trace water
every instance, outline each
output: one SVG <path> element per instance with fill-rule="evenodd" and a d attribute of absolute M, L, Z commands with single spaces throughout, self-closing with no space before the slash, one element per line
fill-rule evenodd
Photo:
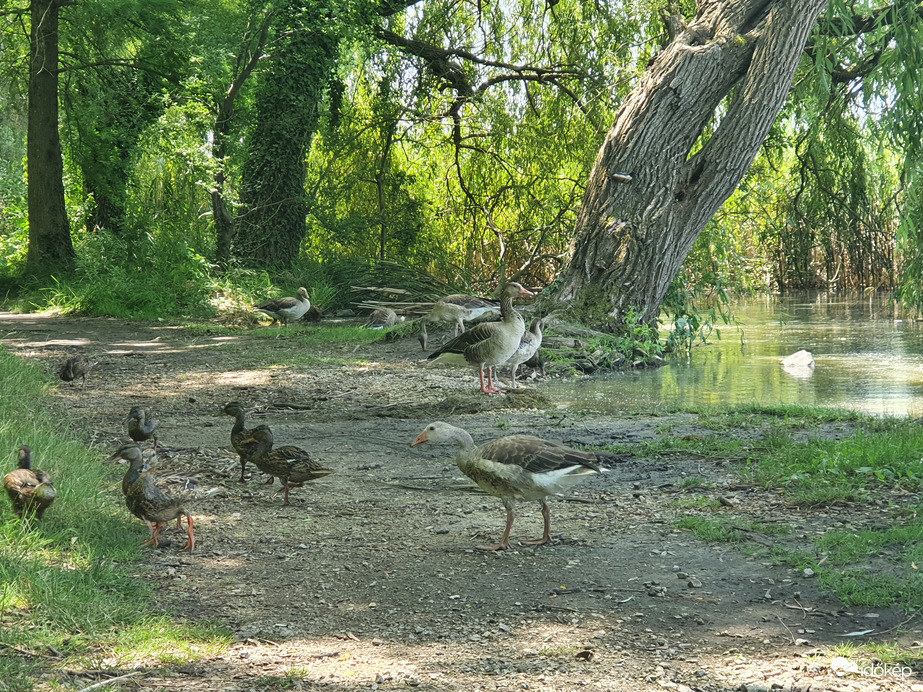
<path fill-rule="evenodd" d="M 677 359 L 660 368 L 552 383 L 543 387 L 561 404 L 578 408 L 612 412 L 655 409 L 663 405 L 695 406 L 758 403 L 769 405 L 794 404 L 850 409 L 878 415 L 923 417 L 923 322 L 896 318 L 889 295 L 811 293 L 792 296 L 750 298 L 732 306 L 736 324 L 720 326 L 720 339 L 712 337 L 707 345 L 694 348 L 691 359 Z M 787 371 L 780 364 L 781 359 L 803 348 L 814 354 L 816 368 Z"/>

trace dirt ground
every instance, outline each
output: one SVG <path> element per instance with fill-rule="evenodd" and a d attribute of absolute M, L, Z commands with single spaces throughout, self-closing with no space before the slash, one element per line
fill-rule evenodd
<path fill-rule="evenodd" d="M 728 500 L 727 514 L 790 523 L 798 529 L 786 539 L 810 550 L 809 538 L 832 527 L 883 525 L 897 509 L 884 501 L 874 506 L 803 511 L 788 507 L 776 493 L 744 485 L 724 463 L 697 456 L 653 460 L 628 456 L 609 459 L 609 472 L 587 479 L 567 499 L 551 501 L 553 545 L 486 554 L 475 547 L 498 539 L 505 517 L 500 501 L 477 490 L 455 467 L 453 447 L 409 444 L 427 423 L 441 418 L 469 430 L 477 442 L 506 434 L 530 433 L 580 446 L 654 439 L 667 423 L 695 425 L 694 417 L 615 416 L 561 409 L 536 380 L 524 394 L 489 397 L 475 393 L 476 379 L 469 370 L 423 368 L 415 339 L 328 348 L 319 365 L 291 365 L 302 346 L 283 329 L 277 339 L 191 333 L 178 327 L 113 320 L 2 314 L 0 332 L 4 346 L 52 371 L 66 356 L 82 352 L 99 362 L 85 389 L 60 383 L 54 395 L 102 456 L 127 439 L 123 421 L 131 405 L 150 406 L 160 420 L 161 468 L 199 470 L 218 492 L 193 507 L 197 540 L 195 554 L 179 553 L 185 537 L 172 527 L 160 549 L 148 549 L 141 571 L 158 585 L 158 602 L 181 618 L 216 620 L 233 630 L 235 641 L 227 651 L 190 665 L 165 667 L 137 660 L 135 670 L 113 667 L 109 675 L 138 674 L 106 688 L 148 690 L 537 690 L 721 690 L 923 690 L 923 678 L 894 671 L 837 676 L 833 647 L 858 640 L 845 634 L 874 629 L 863 641 L 923 642 L 920 619 L 898 611 L 849 609 L 822 593 L 812 578 L 724 545 L 708 545 L 672 524 L 690 510 L 676 506 L 684 478 L 703 478 L 714 486 L 697 492 Z M 293 493 L 287 508 L 254 468 L 247 483 L 238 483 L 240 466 L 228 439 L 232 419 L 219 415 L 222 404 L 237 399 L 251 412 L 247 424 L 270 423 L 278 444 L 298 444 L 337 472 Z M 522 503 L 513 530 L 514 540 L 541 535 L 538 503 Z M 90 674 L 63 681 L 79 688 L 106 677 Z M 126 512 L 126 528 L 145 536 L 144 527 Z"/>

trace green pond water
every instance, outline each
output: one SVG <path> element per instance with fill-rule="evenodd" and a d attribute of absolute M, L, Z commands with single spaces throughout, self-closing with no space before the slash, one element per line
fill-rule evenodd
<path fill-rule="evenodd" d="M 665 367 L 599 376 L 570 378 L 542 386 L 562 407 L 612 412 L 655 409 L 663 405 L 693 406 L 756 403 L 769 405 L 799 404 L 856 410 L 878 415 L 923 417 L 923 321 L 902 318 L 890 302 L 890 294 L 835 294 L 826 292 L 753 298 L 733 304 L 734 324 L 719 326 L 720 338 L 715 333 L 706 345 L 696 347 L 690 358 L 670 359 Z M 803 348 L 813 353 L 815 368 L 784 369 L 779 360 Z"/>

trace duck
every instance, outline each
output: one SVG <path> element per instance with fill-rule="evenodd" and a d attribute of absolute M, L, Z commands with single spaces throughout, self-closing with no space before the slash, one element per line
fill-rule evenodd
<path fill-rule="evenodd" d="M 522 335 L 518 348 L 508 360 L 506 364 L 510 366 L 511 370 L 511 381 L 510 388 L 515 389 L 520 388 L 516 380 L 517 371 L 521 365 L 530 361 L 537 353 L 542 341 L 543 322 L 541 318 L 534 318 L 529 327 Z"/>
<path fill-rule="evenodd" d="M 142 442 L 149 439 L 153 439 L 155 450 L 157 445 L 157 439 L 155 431 L 159 424 L 158 420 L 154 418 L 151 409 L 133 405 L 125 421 L 128 426 L 128 435 L 135 442 Z"/>
<path fill-rule="evenodd" d="M 37 519 L 41 519 L 47 509 L 51 506 L 55 499 L 56 493 L 51 476 L 46 472 L 32 468 L 34 454 L 30 446 L 24 445 L 19 448 L 18 455 L 18 468 L 6 475 L 3 481 L 3 486 L 12 503 L 15 514 L 20 518 L 33 516 Z"/>
<path fill-rule="evenodd" d="M 84 388 L 86 384 L 86 379 L 95 364 L 87 358 L 83 356 L 74 356 L 66 360 L 59 369 L 58 376 L 63 382 L 72 382 L 78 378 L 82 378 L 81 388 Z"/>
<path fill-rule="evenodd" d="M 541 538 L 521 541 L 525 545 L 542 545 L 551 542 L 550 523 L 550 511 L 545 498 L 551 495 L 559 495 L 588 476 L 604 472 L 598 464 L 596 455 L 592 452 L 570 448 L 560 443 L 529 435 L 510 435 L 476 446 L 470 434 L 463 429 L 441 421 L 428 424 L 412 443 L 412 447 L 427 443 L 455 443 L 458 447 L 456 462 L 460 470 L 487 493 L 501 499 L 507 512 L 506 527 L 498 544 L 478 547 L 489 552 L 510 549 L 509 537 L 514 520 L 514 508 L 516 499 L 540 501 L 544 530 Z"/>
<path fill-rule="evenodd" d="M 505 364 L 517 349 L 525 330 L 523 317 L 513 308 L 513 299 L 522 296 L 531 296 L 535 294 L 514 281 L 505 285 L 501 292 L 500 321 L 481 323 L 457 336 L 428 356 L 427 360 L 435 360 L 444 356 L 461 355 L 468 364 L 479 369 L 480 379 L 480 391 L 486 394 L 505 393 L 494 386 L 493 367 Z M 484 375 L 485 367 L 487 371 L 487 384 Z"/>
<path fill-rule="evenodd" d="M 284 492 L 284 505 L 289 505 L 289 489 L 295 487 L 302 487 L 305 482 L 326 476 L 334 472 L 309 455 L 307 451 L 295 446 L 284 446 L 273 449 L 274 439 L 271 427 L 264 425 L 260 425 L 253 429 L 249 438 L 240 443 L 244 445 L 253 445 L 248 452 L 251 461 L 263 472 L 279 478 Z"/>
<path fill-rule="evenodd" d="M 252 461 L 251 457 L 254 450 L 254 444 L 244 442 L 253 436 L 253 430 L 245 430 L 245 411 L 239 402 L 233 401 L 225 404 L 222 410 L 223 414 L 235 417 L 235 422 L 231 430 L 231 442 L 240 459 L 241 467 L 241 474 L 239 482 L 244 483 L 246 465 L 248 460 Z M 271 474 L 266 484 L 272 484 L 275 480 Z"/>
<path fill-rule="evenodd" d="M 466 330 L 464 322 L 473 320 L 489 312 L 497 310 L 499 306 L 497 302 L 488 300 L 477 296 L 464 294 L 453 294 L 439 299 L 424 317 L 421 323 L 421 333 L 418 337 L 423 350 L 427 350 L 428 338 L 426 327 L 427 323 L 443 322 L 454 326 L 454 338 Z"/>
<path fill-rule="evenodd" d="M 299 287 L 296 297 L 286 297 L 269 300 L 257 305 L 256 309 L 272 318 L 273 323 L 280 322 L 282 326 L 287 326 L 289 322 L 297 321 L 305 315 L 311 307 L 310 297 L 305 287 Z"/>
<path fill-rule="evenodd" d="M 107 461 L 125 460 L 130 464 L 122 481 L 122 489 L 127 507 L 132 514 L 146 522 L 151 532 L 151 538 L 143 542 L 142 546 L 159 546 L 159 535 L 164 525 L 175 518 L 180 527 L 182 518 L 186 516 L 188 539 L 181 551 L 193 551 L 195 547 L 194 522 L 192 517 L 185 508 L 185 504 L 193 498 L 194 481 L 191 477 L 180 474 L 162 475 L 149 468 L 154 459 L 145 456 L 141 447 L 135 443 L 127 443 L 114 452 Z"/>

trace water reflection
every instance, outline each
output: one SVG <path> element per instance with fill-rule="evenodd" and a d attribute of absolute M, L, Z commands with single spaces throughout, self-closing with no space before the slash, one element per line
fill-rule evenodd
<path fill-rule="evenodd" d="M 569 406 L 614 412 L 636 409 L 655 409 L 663 404 L 684 406 L 741 404 L 757 402 L 765 404 L 800 404 L 852 409 L 875 414 L 918 417 L 923 415 L 923 322 L 897 318 L 888 294 L 847 294 L 815 293 L 747 299 L 734 305 L 736 324 L 720 327 L 720 338 L 713 338 L 708 345 L 696 348 L 688 361 L 681 358 L 659 369 L 547 383 L 544 387 L 557 401 Z M 803 348 L 811 352 L 817 364 L 812 372 L 793 372 L 780 366 L 781 359 Z"/>

